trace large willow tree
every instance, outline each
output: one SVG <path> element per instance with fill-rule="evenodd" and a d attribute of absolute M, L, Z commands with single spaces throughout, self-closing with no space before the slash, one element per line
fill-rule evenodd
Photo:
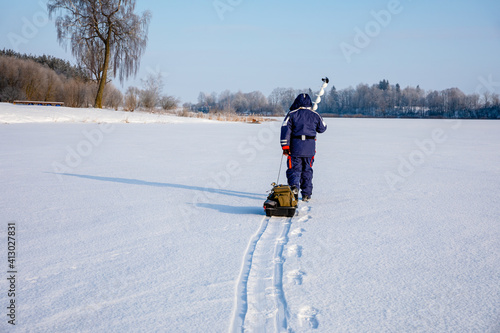
<path fill-rule="evenodd" d="M 57 30 L 59 43 L 66 47 L 70 44 L 72 53 L 77 59 L 82 64 L 89 70 L 98 84 L 98 89 L 95 100 L 95 107 L 102 108 L 102 103 L 105 86 L 108 80 L 108 72 L 114 77 L 119 77 L 120 82 L 132 75 L 136 75 L 139 67 L 141 57 L 147 45 L 147 35 L 151 15 L 149 11 L 144 12 L 140 16 L 134 13 L 136 0 L 48 0 L 47 7 L 51 18 L 56 17 L 55 23 Z"/>

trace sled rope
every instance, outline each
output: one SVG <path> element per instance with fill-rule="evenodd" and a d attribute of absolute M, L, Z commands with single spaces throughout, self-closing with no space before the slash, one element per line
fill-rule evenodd
<path fill-rule="evenodd" d="M 282 167 L 282 163 L 284 155 L 282 155 L 281 159 L 280 166 L 279 170 L 276 184 L 279 184 L 279 181 Z"/>

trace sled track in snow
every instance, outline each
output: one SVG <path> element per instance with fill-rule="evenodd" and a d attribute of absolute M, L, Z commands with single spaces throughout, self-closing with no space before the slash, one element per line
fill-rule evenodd
<path fill-rule="evenodd" d="M 262 221 L 258 230 L 251 239 L 244 255 L 236 290 L 235 306 L 231 323 L 230 332 L 279 332 L 288 330 L 287 318 L 288 310 L 283 290 L 283 265 L 284 261 L 283 250 L 288 241 L 288 235 L 293 218 L 274 218 L 266 217 Z"/>

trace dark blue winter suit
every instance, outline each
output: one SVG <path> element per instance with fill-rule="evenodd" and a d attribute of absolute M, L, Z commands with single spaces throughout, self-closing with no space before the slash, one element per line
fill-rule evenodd
<path fill-rule="evenodd" d="M 281 145 L 285 155 L 289 150 L 288 159 L 288 169 L 286 173 L 289 185 L 302 189 L 302 197 L 311 197 L 313 187 L 312 183 L 313 173 L 312 167 L 314 162 L 316 139 L 316 133 L 322 133 L 326 131 L 327 126 L 320 115 L 316 112 L 312 110 L 312 103 L 309 94 L 300 94 L 295 100 L 284 120 L 281 130 Z"/>

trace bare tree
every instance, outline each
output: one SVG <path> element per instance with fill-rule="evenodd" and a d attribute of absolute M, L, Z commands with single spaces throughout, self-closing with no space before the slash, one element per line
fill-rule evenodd
<path fill-rule="evenodd" d="M 99 40 L 96 39 L 92 40 L 87 40 L 87 49 L 85 50 L 86 54 L 79 59 L 78 60 L 81 66 L 87 69 L 90 73 L 93 79 L 97 82 L 101 82 L 104 66 L 104 57 L 105 53 L 102 49 L 102 44 Z M 110 74 L 110 70 L 108 68 L 108 75 Z"/>
<path fill-rule="evenodd" d="M 292 88 L 275 88 L 271 93 L 268 99 L 269 104 L 273 107 L 280 108 L 282 113 L 286 113 L 296 97 L 298 93 Z"/>
<path fill-rule="evenodd" d="M 126 92 L 124 99 L 124 110 L 132 112 L 138 107 L 139 101 L 140 90 L 136 87 L 129 87 Z"/>
<path fill-rule="evenodd" d="M 491 93 L 489 91 L 485 91 L 482 97 L 484 107 L 487 108 L 491 106 Z"/>
<path fill-rule="evenodd" d="M 236 112 L 241 113 L 243 113 L 249 110 L 249 102 L 246 96 L 240 91 L 234 95 L 233 102 L 233 106 Z"/>
<path fill-rule="evenodd" d="M 265 109 L 268 104 L 268 101 L 266 97 L 259 91 L 256 91 L 245 94 L 246 99 L 248 103 L 248 111 L 256 113 L 260 113 Z"/>
<path fill-rule="evenodd" d="M 108 70 L 112 70 L 113 77 L 118 75 L 121 82 L 138 71 L 140 59 L 146 47 L 147 41 L 147 33 L 151 16 L 149 10 L 140 16 L 134 13 L 136 0 L 49 0 L 47 7 L 51 18 L 57 14 L 56 23 L 59 43 L 66 46 L 69 41 L 73 55 L 92 72 L 99 84 L 95 101 L 95 107 L 102 108 L 104 89 L 107 82 Z"/>
<path fill-rule="evenodd" d="M 218 104 L 220 109 L 227 113 L 229 113 L 233 112 L 232 103 L 232 97 L 233 97 L 230 91 L 226 90 L 219 94 L 218 100 Z"/>
<path fill-rule="evenodd" d="M 500 95 L 496 93 L 494 93 L 491 95 L 492 101 L 492 105 L 496 107 L 500 106 Z"/>
<path fill-rule="evenodd" d="M 168 110 L 172 110 L 177 108 L 179 103 L 180 103 L 179 99 L 176 98 L 172 96 L 168 96 L 166 95 L 161 97 L 160 102 L 162 109 L 167 111 Z"/>
<path fill-rule="evenodd" d="M 140 102 L 143 107 L 149 110 L 153 110 L 156 106 L 160 104 L 160 100 L 162 91 L 164 86 L 162 76 L 159 72 L 158 74 L 149 74 L 143 81 L 141 78 L 142 84 L 144 89 L 140 91 Z"/>
<path fill-rule="evenodd" d="M 107 85 L 106 86 L 104 97 L 104 104 L 106 107 L 110 107 L 116 110 L 122 105 L 123 99 L 123 94 L 111 83 Z"/>

